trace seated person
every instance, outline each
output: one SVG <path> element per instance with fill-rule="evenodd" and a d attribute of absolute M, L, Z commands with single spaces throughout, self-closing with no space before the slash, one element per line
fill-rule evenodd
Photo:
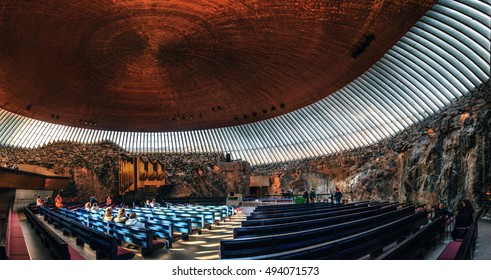
<path fill-rule="evenodd" d="M 91 211 L 94 212 L 98 212 L 100 210 L 97 203 L 94 203 L 91 208 Z"/>
<path fill-rule="evenodd" d="M 125 222 L 126 226 L 129 226 L 137 228 L 145 228 L 145 225 L 137 219 L 137 217 L 136 213 L 133 212 L 129 214 L 129 219 Z"/>
<path fill-rule="evenodd" d="M 126 212 L 124 208 L 120 208 L 118 211 L 118 213 L 114 220 L 114 222 L 119 223 L 125 223 L 127 219 L 126 214 Z"/>
<path fill-rule="evenodd" d="M 153 198 L 150 204 L 150 206 L 151 208 L 160 207 L 160 204 L 155 202 L 157 201 L 154 199 Z"/>
<path fill-rule="evenodd" d="M 84 207 L 85 210 L 90 211 L 91 209 L 91 203 L 90 202 L 86 202 L 85 206 Z"/>
<path fill-rule="evenodd" d="M 150 201 L 151 200 L 146 200 L 145 205 L 146 208 L 152 208 Z"/>
<path fill-rule="evenodd" d="M 103 218 L 106 221 L 113 221 L 114 218 L 112 209 L 111 207 L 107 207 L 105 211 L 105 214 Z"/>

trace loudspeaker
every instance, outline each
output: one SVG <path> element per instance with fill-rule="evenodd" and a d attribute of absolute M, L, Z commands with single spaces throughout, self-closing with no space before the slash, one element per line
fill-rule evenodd
<path fill-rule="evenodd" d="M 226 155 L 226 162 L 231 162 L 231 156 L 228 152 Z"/>

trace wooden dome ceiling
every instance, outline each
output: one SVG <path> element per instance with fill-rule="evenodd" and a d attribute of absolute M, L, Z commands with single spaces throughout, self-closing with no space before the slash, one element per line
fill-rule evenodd
<path fill-rule="evenodd" d="M 147 1 L 143 0 L 47 0 L 41 1 L 12 0 L 0 2 L 0 107 L 8 111 L 52 123 L 78 127 L 125 131 L 172 131 L 202 129 L 230 126 L 259 121 L 290 112 L 322 99 L 345 85 L 363 73 L 405 34 L 432 4 L 434 0 L 407 0 L 397 1 L 371 0 L 341 1 L 323 0 L 275 1 L 245 0 L 240 1 L 192 0 Z"/>

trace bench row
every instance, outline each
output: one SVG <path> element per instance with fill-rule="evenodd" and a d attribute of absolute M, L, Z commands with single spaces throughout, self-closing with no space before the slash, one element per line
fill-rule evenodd
<path fill-rule="evenodd" d="M 90 248 L 96 252 L 96 259 L 130 259 L 134 257 L 134 252 L 118 246 L 118 238 L 115 236 L 106 234 L 91 228 L 82 224 L 78 221 L 41 207 L 41 212 L 44 216 L 44 218 L 48 223 L 52 223 L 54 226 L 62 231 L 64 235 L 69 235 L 75 237 L 76 244 L 80 246 L 87 244 Z M 146 248 L 142 248 L 142 256 L 152 252 L 151 244 L 137 242 L 136 246 L 147 246 Z M 146 241 L 149 239 L 142 238 Z"/>
<path fill-rule="evenodd" d="M 264 235 L 246 238 L 238 238 L 230 240 L 222 240 L 220 244 L 220 255 L 222 259 L 229 258 L 238 258 L 256 256 L 271 253 L 288 251 L 337 239 L 374 228 L 382 225 L 411 215 L 415 212 L 413 207 L 408 207 L 397 210 L 395 207 L 371 211 L 367 211 L 367 215 L 347 215 L 342 219 L 328 220 L 314 227 L 307 229 L 287 231 L 282 233 L 272 232 L 268 235 Z"/>
<path fill-rule="evenodd" d="M 386 223 L 377 227 L 336 239 L 328 241 L 322 241 L 309 246 L 280 252 L 261 254 L 257 256 L 234 258 L 239 259 L 259 260 L 264 259 L 273 260 L 277 259 L 292 260 L 329 259 L 344 259 L 349 260 L 362 258 L 368 255 L 375 257 L 382 253 L 385 247 L 395 242 L 400 242 L 410 235 L 418 230 L 427 223 L 426 211 L 421 211 L 400 219 Z"/>

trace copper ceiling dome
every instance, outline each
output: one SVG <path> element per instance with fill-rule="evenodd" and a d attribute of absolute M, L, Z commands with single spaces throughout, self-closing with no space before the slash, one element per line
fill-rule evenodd
<path fill-rule="evenodd" d="M 32 118 L 63 125 L 122 131 L 172 131 L 202 129 L 230 126 L 263 120 L 295 110 L 320 100 L 342 87 L 363 73 L 397 42 L 432 5 L 433 0 L 410 0 L 396 1 L 372 0 L 340 1 L 324 0 L 274 1 L 244 0 L 240 1 L 192 0 L 147 1 L 143 0 L 79 0 L 75 1 L 57 0 L 32 1 L 28 0 L 13 0 L 0 2 L 0 108 Z"/>

